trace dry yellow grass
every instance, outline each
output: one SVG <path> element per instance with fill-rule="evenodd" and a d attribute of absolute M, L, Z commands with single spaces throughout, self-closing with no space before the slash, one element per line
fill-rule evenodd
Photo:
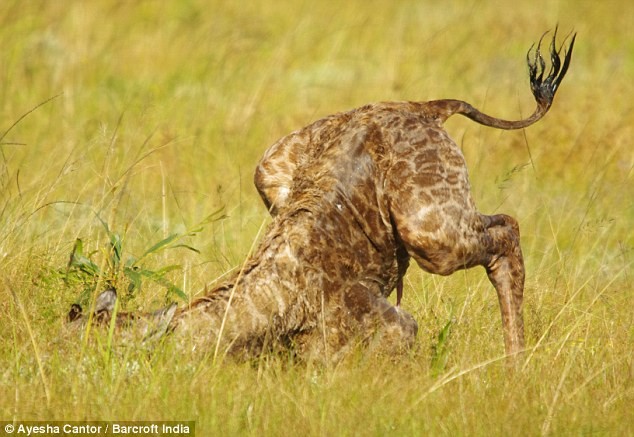
<path fill-rule="evenodd" d="M 0 136 L 0 192 L 0 420 L 196 420 L 199 435 L 235 434 L 380 435 L 632 435 L 634 424 L 633 232 L 634 216 L 634 7 L 627 1 L 496 2 L 475 1 L 223 2 L 219 1 L 45 2 L 8 0 L 0 10 Z M 495 293 L 481 270 L 461 272 L 447 278 L 429 276 L 412 266 L 406 280 L 404 307 L 415 315 L 421 328 L 416 352 L 393 360 L 360 354 L 335 368 L 315 368 L 271 356 L 250 364 L 216 364 L 174 352 L 170 343 L 151 356 L 131 349 L 110 354 L 98 344 L 83 351 L 80 339 L 63 334 L 63 316 L 81 289 L 64 283 L 62 274 L 76 238 L 84 240 L 87 252 L 104 247 L 106 238 L 97 213 L 124 237 L 126 254 L 136 255 L 168 234 L 185 231 L 222 206 L 228 216 L 187 241 L 202 253 L 165 253 L 153 260 L 153 268 L 180 263 L 184 268 L 169 277 L 191 295 L 242 260 L 267 214 L 252 185 L 252 172 L 259 156 L 273 140 L 324 115 L 378 100 L 463 99 L 494 115 L 516 119 L 533 109 L 523 57 L 530 44 L 558 23 L 562 34 L 573 29 L 579 33 L 571 68 L 546 119 L 523 132 L 498 132 L 456 117 L 446 126 L 465 151 L 477 204 L 484 213 L 505 212 L 519 218 L 527 267 L 525 312 L 528 350 L 522 371 L 510 375 L 501 360 L 503 345 Z M 164 299 L 165 290 L 148 282 L 130 308 L 148 307 Z M 453 324 L 441 358 L 433 359 L 438 336 L 449 320 Z M 23 114 L 53 96 L 57 96 L 13 125 Z"/>

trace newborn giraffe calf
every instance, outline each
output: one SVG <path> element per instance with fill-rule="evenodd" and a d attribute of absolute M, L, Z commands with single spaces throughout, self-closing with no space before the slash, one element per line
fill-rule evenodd
<path fill-rule="evenodd" d="M 550 47 L 551 69 L 547 72 L 540 50 L 541 43 L 527 55 L 531 89 L 538 105 L 534 114 L 521 121 L 505 121 L 486 115 L 459 99 L 424 102 L 377 103 L 326 117 L 285 137 L 269 148 L 255 171 L 256 187 L 274 217 L 257 249 L 231 278 L 183 308 L 172 307 L 150 315 L 117 314 L 117 321 L 138 321 L 145 336 L 156 337 L 166 330 L 192 339 L 197 347 L 252 357 L 272 347 L 289 347 L 301 355 L 316 356 L 326 360 L 338 359 L 350 346 L 358 342 L 396 349 L 413 344 L 417 330 L 416 321 L 398 306 L 391 305 L 387 298 L 396 286 L 399 302 L 401 284 L 411 256 L 427 272 L 444 275 L 475 266 L 483 266 L 496 290 L 501 310 L 506 354 L 516 354 L 524 348 L 522 309 L 524 269 L 517 221 L 506 215 L 485 216 L 477 211 L 471 196 L 465 160 L 459 148 L 443 129 L 444 121 L 458 113 L 486 126 L 504 129 L 523 129 L 545 116 L 570 63 L 575 35 L 564 53 L 563 64 L 555 42 L 556 31 Z M 104 324 L 110 322 L 115 296 L 112 290 L 97 297 L 93 319 Z M 71 320 L 86 319 L 76 305 L 69 316 Z"/>

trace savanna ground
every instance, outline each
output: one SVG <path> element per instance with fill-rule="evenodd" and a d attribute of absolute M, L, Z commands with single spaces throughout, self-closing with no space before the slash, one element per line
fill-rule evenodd
<path fill-rule="evenodd" d="M 629 0 L 600 2 L 579 0 L 513 2 L 462 1 L 232 2 L 210 1 L 3 1 L 0 11 L 0 232 L 0 420 L 195 420 L 198 435 L 485 435 L 634 435 L 634 318 L 632 309 L 634 245 L 634 8 Z M 504 363 L 500 317 L 495 293 L 481 268 L 444 277 L 428 276 L 413 265 L 406 277 L 403 305 L 421 325 L 415 351 L 395 358 L 358 354 L 334 367 L 295 363 L 283 356 L 270 356 L 249 363 L 221 362 L 182 353 L 168 341 L 154 352 L 112 346 L 111 339 L 89 334 L 98 341 L 83 342 L 80 333 L 66 333 L 64 319 L 69 306 L 109 279 L 122 290 L 140 282 L 141 288 L 122 295 L 127 310 L 152 309 L 170 299 L 182 302 L 203 292 L 205 286 L 240 264 L 269 217 L 251 182 L 255 164 L 267 146 L 281 136 L 324 115 L 379 100 L 464 99 L 494 115 L 515 119 L 533 110 L 524 57 L 529 45 L 558 23 L 561 37 L 573 29 L 579 33 L 571 67 L 547 118 L 524 131 L 500 132 L 455 116 L 446 126 L 463 149 L 468 163 L 476 203 L 484 213 L 506 212 L 519 219 L 527 271 L 525 302 L 527 351 L 517 372 L 509 372 Z M 109 247 L 111 237 L 119 247 L 116 257 Z M 79 265 L 103 274 L 80 273 Z M 68 267 L 74 247 L 76 264 Z"/>

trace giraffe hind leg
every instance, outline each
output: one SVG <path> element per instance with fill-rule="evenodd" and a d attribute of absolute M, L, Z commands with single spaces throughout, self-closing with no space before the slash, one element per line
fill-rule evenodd
<path fill-rule="evenodd" d="M 520 242 L 519 226 L 514 218 L 504 215 L 491 216 L 493 224 L 485 230 L 491 236 L 491 247 L 493 255 L 485 266 L 489 279 L 497 291 L 502 319 L 504 334 L 505 347 L 507 354 L 513 355 L 523 350 L 524 346 L 524 328 L 522 310 L 525 272 Z"/>
<path fill-rule="evenodd" d="M 411 216 L 396 214 L 395 220 L 400 237 L 409 253 L 424 270 L 434 274 L 449 275 L 456 271 L 481 265 L 486 269 L 489 279 L 496 290 L 501 311 L 506 354 L 515 355 L 523 349 L 524 345 L 522 306 L 525 273 L 520 243 L 518 223 L 508 215 L 485 216 L 473 211 L 468 221 L 469 226 L 458 226 L 452 221 L 440 222 L 441 231 L 435 233 L 426 231 L 432 227 L 425 221 L 427 216 Z M 434 221 L 435 227 L 438 222 Z"/>

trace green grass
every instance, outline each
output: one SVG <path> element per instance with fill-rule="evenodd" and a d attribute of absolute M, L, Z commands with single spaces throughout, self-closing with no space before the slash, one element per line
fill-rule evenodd
<path fill-rule="evenodd" d="M 195 420 L 198 435 L 386 435 L 634 435 L 634 270 L 634 148 L 634 10 L 629 1 L 496 2 L 476 1 L 221 2 L 185 1 L 7 1 L 0 10 L 0 137 L 0 202 L 0 420 Z M 547 118 L 523 132 L 499 132 L 457 117 L 446 123 L 449 132 L 463 148 L 468 163 L 476 202 L 484 213 L 506 212 L 519 220 L 527 269 L 525 316 L 528 349 L 519 372 L 509 373 L 502 359 L 503 345 L 497 299 L 481 268 L 445 278 L 427 275 L 413 265 L 405 280 L 404 308 L 413 313 L 420 325 L 417 349 L 404 357 L 376 357 L 360 353 L 334 368 L 292 363 L 281 357 L 265 357 L 253 363 L 218 363 L 185 353 L 169 342 L 152 355 L 132 348 L 109 351 L 109 339 L 97 337 L 85 347 L 80 335 L 64 329 L 64 315 L 83 290 L 81 284 L 63 279 L 77 237 L 98 265 L 109 256 L 102 219 L 123 239 L 124 257 L 140 257 L 147 248 L 175 233 L 184 234 L 222 207 L 228 218 L 206 224 L 201 232 L 182 240 L 201 252 L 163 250 L 143 267 L 152 270 L 177 264 L 182 267 L 165 275 L 190 297 L 243 260 L 267 214 L 252 184 L 252 173 L 259 156 L 275 139 L 324 115 L 379 100 L 463 99 L 494 115 L 517 119 L 533 110 L 523 56 L 531 43 L 558 23 L 562 35 L 572 28 L 579 33 L 571 67 Z M 126 303 L 126 310 L 151 309 L 165 300 L 165 287 L 145 281 L 140 292 Z"/>

